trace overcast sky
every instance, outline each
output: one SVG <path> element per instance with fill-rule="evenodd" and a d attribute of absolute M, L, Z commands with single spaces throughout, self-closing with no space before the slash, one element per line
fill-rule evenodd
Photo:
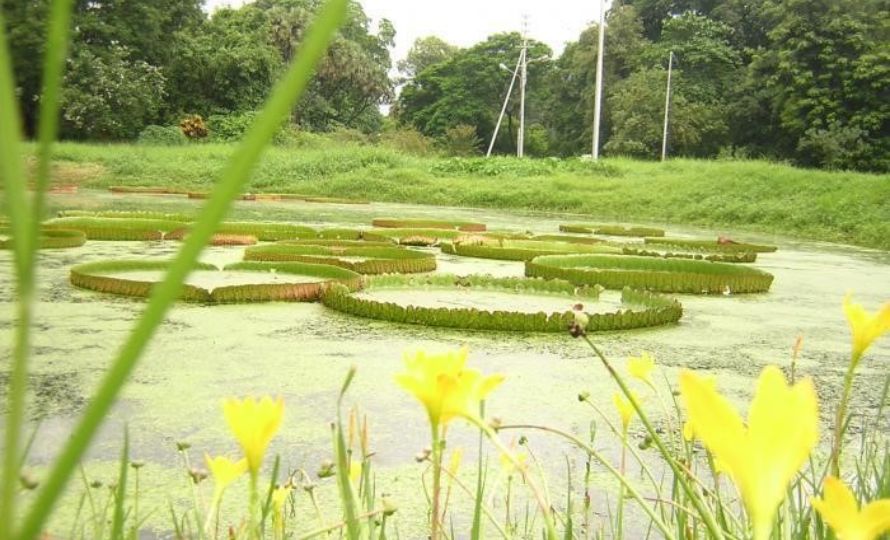
<path fill-rule="evenodd" d="M 490 34 L 505 31 L 521 30 L 523 14 L 528 14 L 529 35 L 548 44 L 559 55 L 565 43 L 576 39 L 585 26 L 598 18 L 598 1 L 584 0 L 360 0 L 367 14 L 375 21 L 385 17 L 393 21 L 397 34 L 393 60 L 402 59 L 416 38 L 431 35 L 436 35 L 455 45 L 468 46 L 483 40 Z M 208 12 L 219 6 L 240 6 L 246 0 L 206 0 Z"/>

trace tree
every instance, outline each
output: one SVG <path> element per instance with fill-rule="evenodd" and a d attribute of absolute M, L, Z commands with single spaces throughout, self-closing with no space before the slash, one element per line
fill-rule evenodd
<path fill-rule="evenodd" d="M 607 154 L 622 155 L 653 159 L 659 156 L 662 142 L 666 79 L 666 71 L 660 68 L 638 70 L 628 78 L 614 85 L 609 93 L 608 102 L 612 119 L 612 129 L 604 149 Z M 722 108 L 689 101 L 680 92 L 672 96 L 669 137 L 670 154 L 677 155 L 704 156 L 714 154 L 725 139 L 728 129 L 724 119 L 725 113 Z M 678 87 L 683 87 L 683 73 L 676 70 L 673 75 Z"/>
<path fill-rule="evenodd" d="M 450 44 L 438 37 L 434 36 L 428 36 L 421 38 L 417 38 L 408 52 L 405 59 L 399 61 L 398 68 L 407 80 L 413 78 L 425 69 L 430 66 L 444 62 L 452 58 L 461 48 Z"/>
<path fill-rule="evenodd" d="M 89 47 L 80 48 L 69 62 L 62 97 L 62 117 L 61 132 L 63 137 L 114 140 L 135 138 L 146 124 L 150 123 L 162 106 L 165 80 L 159 69 L 141 60 L 132 60 L 128 49 L 119 46 L 108 49 L 102 56 L 94 54 Z"/>
<path fill-rule="evenodd" d="M 810 151 L 825 144 L 815 142 L 829 137 L 834 145 L 849 145 L 844 151 L 848 167 L 876 170 L 886 169 L 890 156 L 890 91 L 890 25 L 885 17 L 873 17 L 887 3 L 883 0 L 858 1 L 852 0 L 781 0 L 777 7 L 778 23 L 767 33 L 771 46 L 758 52 L 752 61 L 750 86 L 761 88 L 777 137 L 773 142 L 782 154 L 794 156 L 806 165 L 827 165 L 815 157 L 825 153 Z"/>
<path fill-rule="evenodd" d="M 705 103 L 713 103 L 725 100 L 737 85 L 742 75 L 740 54 L 729 44 L 731 29 L 723 23 L 691 12 L 687 12 L 664 22 L 660 40 L 649 47 L 645 53 L 650 66 L 666 65 L 669 53 L 673 51 L 675 64 L 681 68 L 684 76 L 683 94 L 688 99 Z"/>
<path fill-rule="evenodd" d="M 84 57 L 88 54 L 101 60 L 105 67 L 120 63 L 119 52 L 112 51 L 116 46 L 126 49 L 129 62 L 144 62 L 152 67 L 163 68 L 175 55 L 177 48 L 177 37 L 182 29 L 200 24 L 204 17 L 201 8 L 202 0 L 154 0 L 150 2 L 139 0 L 75 0 L 72 13 L 72 24 L 70 58 Z M 40 92 L 40 82 L 47 13 L 49 0 L 3 0 L 1 5 L 9 30 L 9 46 L 13 53 L 15 78 L 26 133 L 33 136 Z"/>
<path fill-rule="evenodd" d="M 397 107 L 400 122 L 414 127 L 427 136 L 440 137 L 450 128 L 463 124 L 474 127 L 479 136 L 486 138 L 492 133 L 521 47 L 522 37 L 517 33 L 495 34 L 473 47 L 459 51 L 450 60 L 427 67 L 402 89 Z M 528 57 L 535 60 L 528 66 L 527 123 L 531 124 L 541 112 L 542 95 L 545 91 L 543 83 L 550 65 L 551 50 L 543 43 L 530 40 Z M 496 146 L 499 152 L 511 153 L 515 151 L 514 136 L 514 118 L 518 111 L 518 101 L 514 97 L 508 110 L 505 129 Z M 500 63 L 509 67 L 510 71 L 501 70 Z"/>
<path fill-rule="evenodd" d="M 283 68 L 283 61 L 278 51 L 267 39 L 266 13 L 254 6 L 248 5 L 237 10 L 223 9 L 216 11 L 211 19 L 193 31 L 186 32 L 179 37 L 177 53 L 166 71 L 170 88 L 167 104 L 170 120 L 175 120 L 187 113 L 196 113 L 208 117 L 215 114 L 249 111 L 260 106 Z"/>
<path fill-rule="evenodd" d="M 551 150 L 560 155 L 574 155 L 590 152 L 594 109 L 595 74 L 599 28 L 592 24 L 582 32 L 577 41 L 568 44 L 550 74 L 548 82 L 547 113 L 544 120 L 552 135 Z M 615 84 L 629 76 L 641 67 L 645 59 L 643 54 L 652 45 L 643 36 L 642 23 L 633 6 L 618 5 L 608 13 L 607 21 L 606 44 L 604 54 L 604 85 L 607 91 Z M 604 102 L 602 134 L 610 131 L 610 111 L 608 102 Z"/>

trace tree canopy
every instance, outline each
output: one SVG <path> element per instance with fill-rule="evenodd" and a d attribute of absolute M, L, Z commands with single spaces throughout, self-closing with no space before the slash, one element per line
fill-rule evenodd
<path fill-rule="evenodd" d="M 804 166 L 890 171 L 890 1 L 874 0 L 615 0 L 606 18 L 605 83 L 601 139 L 603 153 L 655 159 L 660 153 L 668 57 L 673 56 L 673 86 L 668 147 L 671 155 L 761 157 L 793 161 Z M 295 53 L 310 20 L 322 0 L 257 0 L 238 8 L 204 12 L 201 0 L 76 0 L 62 104 L 62 136 L 73 139 L 133 140 L 150 124 L 173 126 L 188 114 L 222 119 L 226 133 L 250 119 Z M 469 140 L 481 152 L 491 136 L 524 40 L 519 33 L 501 33 L 463 49 L 432 35 L 420 38 L 395 66 L 391 57 L 396 29 L 387 19 L 373 24 L 357 0 L 350 1 L 348 18 L 328 51 L 305 96 L 292 113 L 291 124 L 303 130 L 326 131 L 344 128 L 371 133 L 401 128 L 413 140 L 422 135 L 442 140 L 445 148 L 459 133 L 463 153 Z M 591 151 L 598 27 L 591 24 L 556 57 L 547 45 L 530 38 L 526 112 L 526 150 L 533 155 L 577 155 Z M 25 131 L 33 135 L 40 88 L 40 62 L 49 0 L 0 0 L 8 31 Z M 519 121 L 517 84 L 494 151 L 513 154 Z M 380 106 L 390 104 L 390 118 L 385 122 Z"/>

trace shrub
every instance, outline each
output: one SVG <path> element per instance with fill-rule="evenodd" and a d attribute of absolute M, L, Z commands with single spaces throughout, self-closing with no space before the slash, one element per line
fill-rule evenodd
<path fill-rule="evenodd" d="M 399 128 L 384 132 L 381 136 L 380 141 L 382 145 L 392 148 L 398 151 L 414 155 L 423 156 L 430 155 L 433 151 L 434 141 L 421 133 L 415 129 L 409 127 L 407 128 Z"/>
<path fill-rule="evenodd" d="M 445 153 L 451 156 L 470 156 L 478 154 L 480 145 L 482 141 L 477 135 L 475 126 L 461 124 L 445 130 L 444 134 L 438 141 L 441 148 Z"/>
<path fill-rule="evenodd" d="M 187 140 L 179 127 L 172 126 L 147 125 L 138 136 L 138 143 L 143 145 L 156 146 L 175 146 L 184 144 Z"/>

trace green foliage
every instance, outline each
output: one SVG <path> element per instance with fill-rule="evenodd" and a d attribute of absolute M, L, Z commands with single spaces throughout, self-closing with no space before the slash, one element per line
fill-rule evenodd
<path fill-rule="evenodd" d="M 148 125 L 140 132 L 137 142 L 142 145 L 157 146 L 176 146 L 185 144 L 187 140 L 178 126 L 168 126 Z"/>
<path fill-rule="evenodd" d="M 402 90 L 395 110 L 401 123 L 412 126 L 427 136 L 440 137 L 450 128 L 460 125 L 474 126 L 477 136 L 487 137 L 493 132 L 498 114 L 512 74 L 501 69 L 500 64 L 512 67 L 516 65 L 522 39 L 518 33 L 494 35 L 473 47 L 459 51 L 445 61 L 431 65 L 415 76 Z M 550 65 L 547 61 L 529 63 L 528 80 L 527 112 L 529 121 L 535 120 L 543 89 L 542 82 Z M 498 152 L 515 153 L 515 131 L 518 108 L 517 100 L 512 100 L 499 141 L 496 145 Z M 529 59 L 550 58 L 551 51 L 545 44 L 531 40 L 529 46 Z"/>
<path fill-rule="evenodd" d="M 571 159 L 563 160 L 550 158 L 538 160 L 522 159 L 511 157 L 500 156 L 489 158 L 453 158 L 436 161 L 431 168 L 431 172 L 438 176 L 474 176 L 497 177 L 503 176 L 524 177 L 546 176 L 561 172 L 569 172 L 584 176 L 620 176 L 620 171 L 616 168 L 602 162 L 579 159 Z"/>
<path fill-rule="evenodd" d="M 474 126 L 464 124 L 460 124 L 455 126 L 447 128 L 444 133 L 437 141 L 439 146 L 446 155 L 453 156 L 472 156 L 480 153 L 480 147 L 482 140 L 478 137 Z"/>
<path fill-rule="evenodd" d="M 662 142 L 667 72 L 661 68 L 640 70 L 619 83 L 615 84 L 609 94 L 608 102 L 611 112 L 612 131 L 603 151 L 611 155 L 621 155 L 653 159 L 659 156 Z M 728 141 L 728 128 L 720 106 L 688 101 L 679 91 L 672 94 L 668 140 L 669 153 L 685 155 L 715 155 L 721 146 Z M 674 70 L 672 84 L 676 88 L 683 88 L 682 72 Z"/>
<path fill-rule="evenodd" d="M 449 44 L 437 36 L 427 36 L 415 40 L 404 59 L 398 62 L 398 69 L 408 79 L 414 78 L 428 67 L 448 61 L 456 55 L 460 49 L 453 45 Z"/>
<path fill-rule="evenodd" d="M 881 0 L 855 1 L 819 1 L 784 0 L 774 14 L 775 23 L 767 33 L 770 45 L 754 55 L 749 87 L 763 88 L 759 98 L 769 113 L 769 123 L 777 134 L 779 152 L 793 156 L 805 165 L 885 171 L 890 160 L 890 140 L 886 136 L 890 128 L 890 77 L 886 17 L 876 16 L 887 8 Z"/>
<path fill-rule="evenodd" d="M 242 138 L 254 121 L 258 113 L 257 111 L 245 111 L 229 114 L 219 114 L 213 115 L 208 118 L 208 125 L 212 140 L 223 142 L 236 142 Z M 287 144 L 292 142 L 296 136 L 293 133 L 290 127 L 286 125 L 282 125 L 276 133 L 273 139 L 273 144 Z"/>
<path fill-rule="evenodd" d="M 432 154 L 434 149 L 434 140 L 425 136 L 414 128 L 410 127 L 400 127 L 384 131 L 380 136 L 380 144 L 392 148 L 398 151 L 417 156 L 427 156 Z"/>
<path fill-rule="evenodd" d="M 86 48 L 77 50 L 69 63 L 62 98 L 62 135 L 66 137 L 106 140 L 134 139 L 144 127 L 157 117 L 163 105 L 165 78 L 161 70 L 142 60 L 133 60 L 130 50 L 120 46 L 112 46 L 99 55 Z"/>

